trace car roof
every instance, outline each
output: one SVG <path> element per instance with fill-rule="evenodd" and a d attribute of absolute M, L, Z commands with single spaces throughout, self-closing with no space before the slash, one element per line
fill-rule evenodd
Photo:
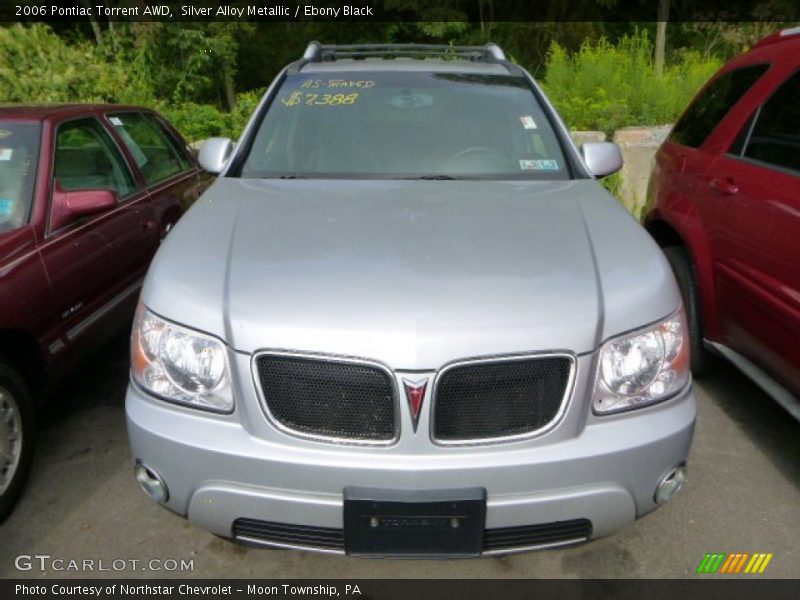
<path fill-rule="evenodd" d="M 800 65 L 800 28 L 793 28 L 774 33 L 764 38 L 753 46 L 751 50 L 731 60 L 725 68 L 732 68 L 758 62 L 791 63 Z"/>
<path fill-rule="evenodd" d="M 800 41 L 800 27 L 792 27 L 774 33 L 762 39 L 753 46 L 753 49 L 782 42 L 791 41 Z"/>
<path fill-rule="evenodd" d="M 112 111 L 147 111 L 151 110 L 144 107 L 120 104 L 82 104 L 75 103 L 71 104 L 59 104 L 25 105 L 15 104 L 0 105 L 0 118 L 5 119 L 36 121 L 65 118 L 83 114 L 90 114 L 97 115 Z"/>
<path fill-rule="evenodd" d="M 509 69 L 501 63 L 493 62 L 483 62 L 464 60 L 421 59 L 400 57 L 389 60 L 383 58 L 339 59 L 335 61 L 309 62 L 302 65 L 299 70 L 304 73 L 365 72 L 369 71 L 392 72 L 406 71 L 421 72 L 452 72 L 474 74 L 492 74 L 509 75 Z"/>

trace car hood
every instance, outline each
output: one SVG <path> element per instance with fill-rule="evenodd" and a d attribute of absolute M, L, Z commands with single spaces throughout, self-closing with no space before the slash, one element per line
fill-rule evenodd
<path fill-rule="evenodd" d="M 582 353 L 592 351 L 606 338 L 662 318 L 677 309 L 681 301 L 665 258 L 643 229 L 593 180 L 554 182 L 432 181 L 252 180 L 220 177 L 174 228 L 156 256 L 143 290 L 143 302 L 161 316 L 220 337 L 236 351 L 249 353 L 264 348 L 368 357 L 400 369 L 432 369 L 459 358 L 512 353 L 560 350 Z"/>

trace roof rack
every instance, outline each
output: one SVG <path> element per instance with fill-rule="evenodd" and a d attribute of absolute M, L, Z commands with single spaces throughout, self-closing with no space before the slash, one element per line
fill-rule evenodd
<path fill-rule="evenodd" d="M 489 43 L 483 46 L 458 46 L 423 44 L 372 44 L 350 45 L 323 45 L 316 41 L 311 41 L 303 54 L 303 59 L 311 62 L 332 61 L 344 58 L 361 59 L 372 57 L 395 58 L 399 57 L 414 58 L 457 58 L 475 61 L 506 61 L 506 54 L 497 44 Z"/>

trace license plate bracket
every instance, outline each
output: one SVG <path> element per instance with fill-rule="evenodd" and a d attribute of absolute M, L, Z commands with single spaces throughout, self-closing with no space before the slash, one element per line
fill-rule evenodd
<path fill-rule="evenodd" d="M 348 554 L 366 556 L 411 556 L 415 557 L 462 556 L 478 556 L 482 553 L 486 506 L 486 490 L 482 488 L 410 491 L 352 487 L 345 487 L 344 494 L 345 549 Z"/>

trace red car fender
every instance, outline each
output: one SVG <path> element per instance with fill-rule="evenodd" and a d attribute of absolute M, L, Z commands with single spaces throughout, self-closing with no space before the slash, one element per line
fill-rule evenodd
<path fill-rule="evenodd" d="M 683 194 L 672 194 L 666 201 L 662 202 L 647 215 L 644 225 L 650 231 L 659 222 L 664 224 L 675 232 L 682 241 L 694 265 L 700 297 L 704 331 L 706 337 L 713 339 L 719 336 L 719 324 L 715 308 L 715 283 L 712 266 L 713 262 L 707 234 L 704 230 L 703 224 L 693 204 Z"/>

